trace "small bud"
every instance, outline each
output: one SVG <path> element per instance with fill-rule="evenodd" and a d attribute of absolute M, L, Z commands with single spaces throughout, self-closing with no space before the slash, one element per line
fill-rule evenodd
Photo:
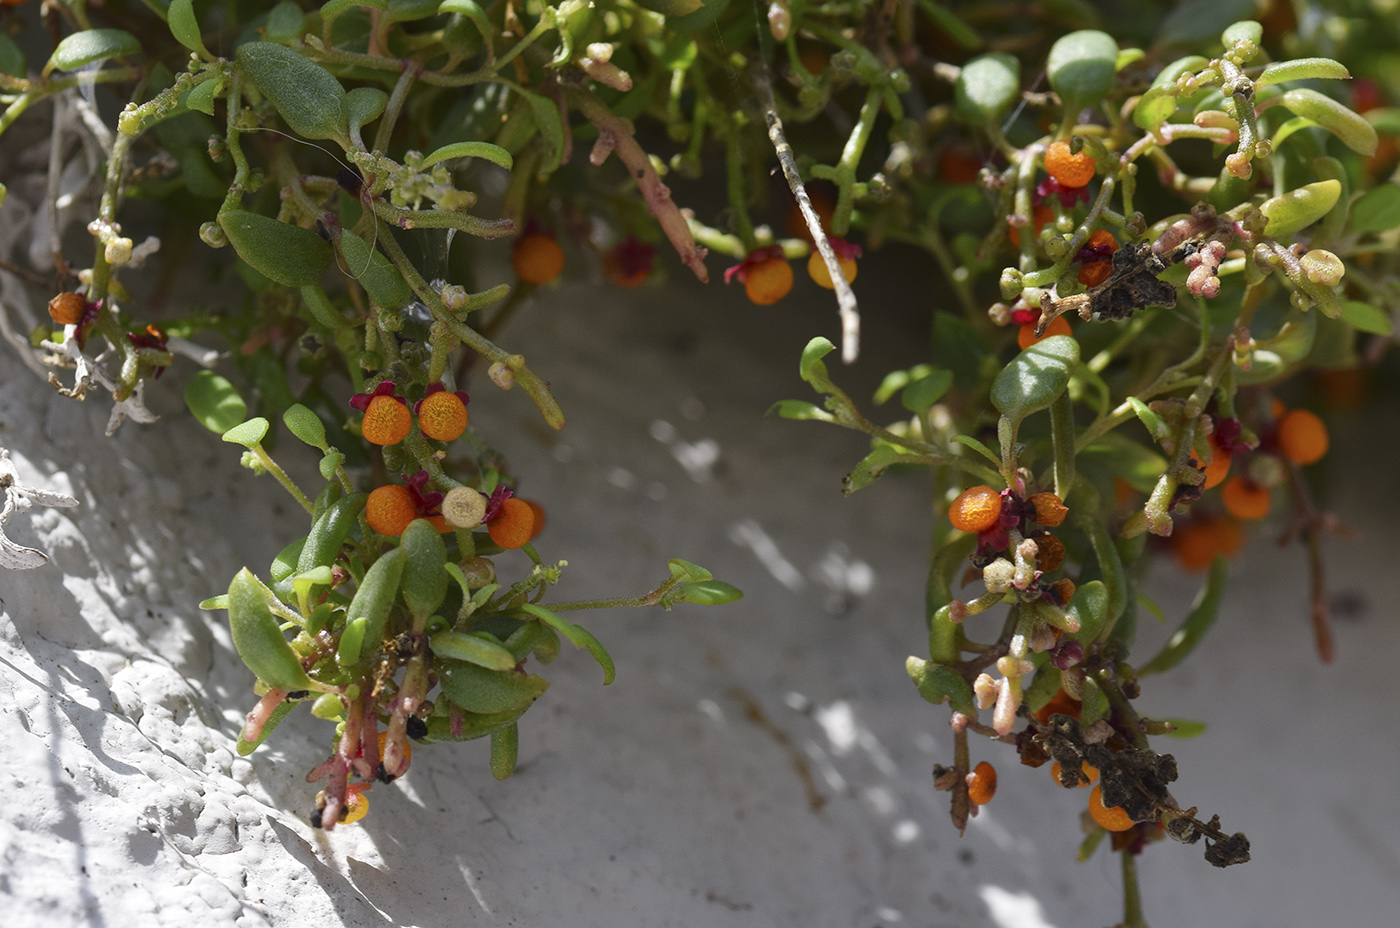
<path fill-rule="evenodd" d="M 1001 735 L 1009 734 L 1015 724 L 1016 712 L 1019 707 L 1020 701 L 1019 687 L 1013 687 L 1008 684 L 1003 686 L 997 700 L 992 719 L 993 728 Z"/>
<path fill-rule="evenodd" d="M 968 613 L 966 604 L 959 600 L 954 600 L 948 604 L 949 616 L 949 620 L 955 624 L 961 624 L 967 617 Z"/>
<path fill-rule="evenodd" d="M 1328 287 L 1338 286 L 1345 273 L 1345 266 L 1339 257 L 1330 251 L 1322 249 L 1314 249 L 1305 253 L 1300 260 L 1303 271 L 1310 282 Z"/>
<path fill-rule="evenodd" d="M 988 309 L 988 316 L 991 322 L 1000 327 L 1007 326 L 1013 321 L 1010 308 L 1005 302 L 996 302 Z"/>
<path fill-rule="evenodd" d="M 1015 571 L 1015 566 L 1005 558 L 998 558 L 983 569 L 983 580 L 988 592 L 996 593 L 1005 592 L 1011 586 Z"/>
<path fill-rule="evenodd" d="M 1002 684 L 995 680 L 987 673 L 981 673 L 974 681 L 973 688 L 978 708 L 982 709 L 989 708 L 995 704 Z"/>
<path fill-rule="evenodd" d="M 510 389 L 514 384 L 514 375 L 510 368 L 503 362 L 496 362 L 489 367 L 488 372 L 488 376 L 496 385 L 502 389 Z"/>
<path fill-rule="evenodd" d="M 106 244 L 104 250 L 104 256 L 108 264 L 116 266 L 125 264 L 131 260 L 133 248 L 133 243 L 130 238 L 122 237 L 110 239 Z"/>
<path fill-rule="evenodd" d="M 1230 154 L 1226 159 L 1226 170 L 1233 176 L 1242 179 L 1249 179 L 1252 174 L 1252 169 L 1249 158 L 1237 152 Z"/>
<path fill-rule="evenodd" d="M 446 307 L 451 311 L 456 312 L 465 307 L 467 302 L 467 294 L 465 288 L 460 285 L 453 284 L 443 287 L 440 295 Z"/>
<path fill-rule="evenodd" d="M 999 283 L 1002 297 L 1006 300 L 1014 300 L 1020 295 L 1023 288 L 1024 275 L 1017 269 L 1008 267 L 1002 270 Z"/>
<path fill-rule="evenodd" d="M 467 579 L 469 588 L 476 589 L 489 585 L 495 580 L 494 564 L 488 559 L 483 557 L 474 557 L 463 561 L 458 565 Z"/>

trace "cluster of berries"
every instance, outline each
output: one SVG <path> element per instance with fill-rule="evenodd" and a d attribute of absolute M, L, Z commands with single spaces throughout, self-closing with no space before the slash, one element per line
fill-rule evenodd
<path fill-rule="evenodd" d="M 518 549 L 542 532 L 545 523 L 544 510 L 536 503 L 514 497 L 508 488 L 498 486 L 489 498 L 466 486 L 451 491 L 458 495 L 446 516 L 443 512 L 444 493 L 428 490 L 429 474 L 423 469 L 398 484 L 386 484 L 370 492 L 364 514 L 372 530 L 387 537 L 398 537 L 416 518 L 425 518 L 441 532 L 485 524 L 494 543 L 505 549 Z M 448 443 L 466 432 L 468 394 L 449 391 L 440 383 L 429 384 L 424 397 L 410 408 L 406 400 L 397 395 L 394 381 L 383 381 L 370 393 L 355 395 L 349 405 L 364 412 L 361 428 L 365 440 L 380 446 L 396 445 L 410 435 L 415 417 L 422 437 Z"/>

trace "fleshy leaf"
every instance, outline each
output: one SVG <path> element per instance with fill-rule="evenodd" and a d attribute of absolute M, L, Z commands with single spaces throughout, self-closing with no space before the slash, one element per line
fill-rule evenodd
<path fill-rule="evenodd" d="M 516 656 L 502 645 L 479 635 L 447 631 L 442 631 L 430 637 L 430 647 L 436 657 L 467 662 L 493 670 L 512 670 L 518 662 Z"/>
<path fill-rule="evenodd" d="M 512 170 L 513 160 L 509 152 L 499 146 L 490 143 L 477 141 L 468 141 L 449 144 L 437 149 L 425 157 L 420 165 L 420 169 L 425 169 L 442 161 L 469 157 L 482 158 L 508 170 Z"/>
<path fill-rule="evenodd" d="M 59 42 L 50 59 L 46 70 L 56 69 L 70 71 L 110 58 L 134 55 L 141 51 L 141 44 L 133 35 L 123 30 L 105 28 L 87 30 L 69 35 Z"/>
<path fill-rule="evenodd" d="M 167 13 L 167 23 L 174 38 L 183 46 L 206 60 L 212 60 L 212 56 L 202 41 L 200 28 L 193 6 L 192 0 L 171 0 Z"/>
<path fill-rule="evenodd" d="M 341 232 L 339 243 L 349 273 L 363 286 L 375 303 L 386 309 L 397 310 L 412 298 L 412 291 L 398 271 L 386 257 L 349 230 Z"/>
<path fill-rule="evenodd" d="M 319 282 L 333 259 L 333 252 L 329 243 L 314 232 L 255 213 L 241 210 L 226 210 L 218 214 L 218 221 L 236 252 L 248 265 L 275 282 L 294 287 L 301 287 Z"/>
<path fill-rule="evenodd" d="M 1228 575 L 1227 560 L 1221 555 L 1216 555 L 1208 576 L 1187 617 L 1158 654 L 1137 669 L 1138 677 L 1163 672 L 1176 666 L 1195 649 L 1216 620 Z"/>
<path fill-rule="evenodd" d="M 977 125 L 990 126 L 997 124 L 1006 111 L 1021 94 L 1019 61 L 1011 55 L 1003 53 L 992 53 L 973 59 L 962 67 L 955 86 L 956 104 L 960 115 Z"/>
<path fill-rule="evenodd" d="M 1339 62 L 1328 58 L 1315 57 L 1278 62 L 1268 65 L 1254 81 L 1256 89 L 1270 85 L 1294 80 L 1309 79 L 1349 79 L 1351 75 L 1346 67 Z"/>
<path fill-rule="evenodd" d="M 349 146 L 346 107 L 346 91 L 329 71 L 288 47 L 270 42 L 248 42 L 237 49 L 237 59 L 258 89 L 271 102 L 294 132 L 308 139 L 334 139 L 344 147 Z"/>
<path fill-rule="evenodd" d="M 802 421 L 811 420 L 832 422 L 834 418 L 830 413 L 809 402 L 796 400 L 781 400 L 776 403 L 767 411 L 766 415 L 776 414 L 783 418 Z"/>
<path fill-rule="evenodd" d="M 1386 312 L 1370 304 L 1352 300 L 1343 300 L 1341 319 L 1359 330 L 1388 337 L 1394 333 L 1393 320 Z"/>
<path fill-rule="evenodd" d="M 272 687 L 291 691 L 317 688 L 303 669 L 299 655 L 284 638 L 277 615 L 272 610 L 273 593 L 245 567 L 234 578 L 228 592 L 229 619 L 234 644 L 245 665 L 260 679 Z"/>
<path fill-rule="evenodd" d="M 1316 91 L 1306 88 L 1296 88 L 1286 92 L 1278 98 L 1281 104 L 1295 114 L 1312 120 L 1334 134 L 1351 149 L 1363 155 L 1375 154 L 1379 139 L 1375 128 L 1363 117 L 1344 105 Z"/>
<path fill-rule="evenodd" d="M 998 374 L 991 388 L 991 398 L 998 411 L 1015 423 L 1033 413 L 1048 408 L 1067 387 L 1071 373 L 1079 360 L 1079 344 L 1072 336 L 1060 335 L 1046 338 L 1021 352 Z"/>
<path fill-rule="evenodd" d="M 446 660 L 438 662 L 441 688 L 451 702 L 471 712 L 486 714 L 507 712 L 527 708 L 547 690 L 549 684 L 545 679 L 536 675 L 507 671 L 490 670 L 473 663 Z"/>
<path fill-rule="evenodd" d="M 184 391 L 185 403 L 195 417 L 203 426 L 211 431 L 223 434 L 245 420 L 247 413 L 246 403 L 231 382 L 211 370 L 201 370 L 191 377 Z"/>
<path fill-rule="evenodd" d="M 348 126 L 358 129 L 378 118 L 383 112 L 388 100 L 387 94 L 378 88 L 370 87 L 357 87 L 346 93 L 345 102 Z"/>
<path fill-rule="evenodd" d="M 1330 179 L 1309 184 L 1265 201 L 1259 208 L 1267 221 L 1263 233 L 1274 238 L 1285 237 L 1319 220 L 1329 212 L 1339 199 L 1341 192 L 1341 184 L 1338 180 Z"/>
<path fill-rule="evenodd" d="M 524 604 L 520 608 L 567 638 L 577 647 L 586 648 L 604 670 L 604 685 L 610 684 L 615 679 L 615 666 L 612 658 L 600 642 L 590 633 L 581 626 L 572 623 L 543 607 L 532 604 Z"/>
<path fill-rule="evenodd" d="M 722 605 L 737 601 L 743 597 L 743 592 L 730 584 L 715 580 L 708 580 L 685 584 L 681 587 L 674 602 L 683 602 L 702 605 Z"/>
<path fill-rule="evenodd" d="M 1379 185 L 1367 192 L 1353 203 L 1350 214 L 1350 228 L 1355 231 L 1374 232 L 1383 232 L 1400 226 L 1400 185 L 1392 182 Z"/>
<path fill-rule="evenodd" d="M 1046 73 L 1051 86 L 1062 99 L 1066 113 L 1074 114 L 1101 101 L 1113 85 L 1118 49 L 1116 41 L 1106 33 L 1096 30 L 1080 30 L 1061 37 L 1052 47 L 1046 60 Z"/>
<path fill-rule="evenodd" d="M 948 666 L 911 656 L 906 659 L 906 671 L 919 690 L 920 694 L 930 703 L 937 704 L 948 702 L 954 710 L 975 717 L 977 711 L 971 687 L 967 680 Z"/>
<path fill-rule="evenodd" d="M 242 445 L 250 449 L 258 445 L 266 434 L 270 426 L 269 420 L 262 417 L 254 417 L 224 432 L 221 438 L 227 442 Z"/>
<path fill-rule="evenodd" d="M 901 404 L 909 411 L 921 415 L 941 399 L 951 386 L 953 381 L 953 372 L 946 370 L 936 369 L 905 387 L 901 395 Z"/>

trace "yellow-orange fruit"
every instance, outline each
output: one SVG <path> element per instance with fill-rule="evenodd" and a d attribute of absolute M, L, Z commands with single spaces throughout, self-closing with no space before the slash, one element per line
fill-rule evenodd
<path fill-rule="evenodd" d="M 534 515 L 529 503 L 514 496 L 503 501 L 497 514 L 487 525 L 489 534 L 494 543 L 505 549 L 517 549 L 528 543 L 532 536 L 534 521 Z"/>
<path fill-rule="evenodd" d="M 361 427 L 363 438 L 373 444 L 384 446 L 396 444 L 409 435 L 412 419 L 411 414 L 406 406 L 393 397 L 379 394 L 371 399 L 365 411 Z"/>
<path fill-rule="evenodd" d="M 443 390 L 427 396 L 418 407 L 419 424 L 420 430 L 425 437 L 442 441 L 452 441 L 459 437 L 466 429 L 468 422 L 468 414 L 466 406 L 456 394 Z"/>
<path fill-rule="evenodd" d="M 830 290 L 834 290 L 834 284 L 825 262 L 820 253 L 814 250 L 809 257 L 807 264 L 807 271 L 812 280 L 820 287 Z M 838 258 L 838 263 L 848 283 L 853 283 L 856 278 L 858 268 L 855 260 L 850 258 Z"/>
<path fill-rule="evenodd" d="M 1221 490 L 1222 502 L 1229 513 L 1239 519 L 1247 521 L 1263 519 L 1271 509 L 1271 495 L 1268 488 L 1252 483 L 1239 475 L 1226 481 Z"/>
<path fill-rule="evenodd" d="M 1044 226 L 1054 218 L 1054 212 L 1050 207 L 1044 204 L 1037 204 L 1033 207 L 1031 223 L 1034 229 L 1034 234 L 1038 237 Z M 1013 246 L 1019 250 L 1021 246 L 1020 230 L 1013 226 L 1009 228 L 1008 236 Z"/>
<path fill-rule="evenodd" d="M 523 500 L 530 508 L 534 518 L 532 530 L 530 537 L 532 540 L 542 532 L 546 523 L 546 514 L 543 506 L 536 502 L 531 500 Z"/>
<path fill-rule="evenodd" d="M 340 825 L 353 824 L 364 818 L 367 814 L 369 809 L 369 799 L 362 793 L 368 790 L 371 784 L 352 784 L 349 789 L 346 799 L 345 809 L 340 820 Z"/>
<path fill-rule="evenodd" d="M 1065 139 L 1051 143 L 1047 150 L 1044 159 L 1047 172 L 1065 187 L 1075 188 L 1084 186 L 1092 180 L 1096 172 L 1095 161 L 1086 149 L 1076 154 L 1071 153 L 1071 143 Z"/>
<path fill-rule="evenodd" d="M 546 284 L 556 279 L 562 272 L 565 260 L 563 251 L 553 237 L 538 232 L 521 237 L 517 242 L 512 253 L 512 266 L 518 278 L 523 281 L 535 284 Z"/>
<path fill-rule="evenodd" d="M 972 780 L 969 785 L 969 799 L 977 805 L 984 805 L 990 802 L 994 796 L 997 788 L 997 774 L 993 765 L 988 762 L 984 761 L 978 764 L 974 771 Z"/>
<path fill-rule="evenodd" d="M 745 291 L 750 301 L 757 305 L 770 305 L 782 299 L 792 290 L 794 275 L 790 264 L 782 257 L 771 257 L 749 268 L 744 281 Z"/>
<path fill-rule="evenodd" d="M 1110 275 L 1112 268 L 1112 261 L 1108 258 L 1098 260 L 1084 264 L 1079 271 L 1077 278 L 1080 283 L 1092 287 L 1101 283 Z M 1085 247 L 1107 246 L 1116 252 L 1118 248 L 1117 242 L 1111 234 L 1104 230 L 1097 230 L 1090 235 Z"/>
<path fill-rule="evenodd" d="M 980 532 L 988 530 L 996 525 L 1001 513 L 1002 501 L 998 492 L 985 484 L 968 488 L 954 500 L 949 511 L 949 519 L 954 528 L 969 532 Z"/>
<path fill-rule="evenodd" d="M 1020 326 L 1017 339 L 1018 346 L 1024 350 L 1045 339 L 1055 335 L 1072 335 L 1072 329 L 1068 322 L 1061 316 L 1054 319 L 1048 324 L 1043 335 L 1037 337 L 1034 332 L 1036 323 L 1027 323 Z"/>
<path fill-rule="evenodd" d="M 397 485 L 386 485 L 377 488 L 371 492 L 366 503 L 365 516 L 371 528 L 376 532 L 384 536 L 393 537 L 399 536 L 417 516 L 415 500 L 411 492 L 405 487 Z"/>
<path fill-rule="evenodd" d="M 1052 715 L 1061 714 L 1077 719 L 1080 717 L 1081 705 L 1080 701 L 1070 696 L 1061 688 L 1042 708 L 1035 713 L 1037 720 L 1043 724 L 1047 723 Z"/>
<path fill-rule="evenodd" d="M 1295 409 L 1284 414 L 1277 424 L 1277 438 L 1279 449 L 1284 456 L 1295 463 L 1302 465 L 1314 463 L 1327 454 L 1330 442 L 1328 431 L 1325 424 L 1316 414 L 1304 409 Z"/>
<path fill-rule="evenodd" d="M 1172 547 L 1179 561 L 1188 569 L 1202 569 L 1209 566 L 1217 555 L 1231 556 L 1242 546 L 1243 532 L 1238 522 L 1231 518 L 1219 517 L 1187 523 L 1175 530 L 1171 537 Z"/>
<path fill-rule="evenodd" d="M 1204 489 L 1211 489 L 1223 482 L 1230 471 L 1232 456 L 1220 447 L 1212 435 L 1209 441 L 1212 452 L 1212 456 L 1204 471 L 1205 478 Z"/>
<path fill-rule="evenodd" d="M 1108 831 L 1115 832 L 1125 831 L 1133 827 L 1134 823 L 1121 807 L 1105 807 L 1102 800 L 1102 791 L 1101 786 L 1094 786 L 1091 791 L 1088 806 L 1091 816 L 1095 822 Z"/>

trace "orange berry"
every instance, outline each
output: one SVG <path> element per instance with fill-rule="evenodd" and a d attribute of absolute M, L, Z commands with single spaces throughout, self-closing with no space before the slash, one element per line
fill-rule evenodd
<path fill-rule="evenodd" d="M 780 300 L 788 294 L 793 286 L 794 276 L 791 266 L 786 260 L 780 257 L 771 257 L 748 269 L 744 282 L 746 295 L 755 305 L 770 305 Z"/>
<path fill-rule="evenodd" d="M 988 762 L 984 761 L 978 764 L 974 770 L 968 791 L 970 800 L 978 806 L 988 804 L 994 796 L 997 788 L 997 774 L 993 765 Z"/>
<path fill-rule="evenodd" d="M 1034 333 L 1036 323 L 1027 323 L 1020 326 L 1017 339 L 1018 346 L 1024 350 L 1045 339 L 1055 335 L 1072 335 L 1071 327 L 1062 315 L 1052 320 L 1047 326 L 1043 336 L 1036 337 Z"/>
<path fill-rule="evenodd" d="M 530 537 L 532 540 L 542 532 L 546 523 L 546 516 L 544 508 L 538 503 L 531 500 L 524 500 L 531 510 L 534 519 L 532 530 Z"/>
<path fill-rule="evenodd" d="M 1001 497 L 997 491 L 986 485 L 979 485 L 967 489 L 954 500 L 949 511 L 949 519 L 954 528 L 968 532 L 981 532 L 992 528 L 996 525 L 1001 514 L 1002 506 Z"/>
<path fill-rule="evenodd" d="M 830 290 L 834 290 L 834 283 L 829 273 L 825 262 L 819 252 L 813 251 L 809 257 L 807 264 L 807 271 L 812 280 L 820 287 Z M 856 278 L 857 266 L 855 260 L 847 258 L 838 258 L 838 263 L 848 283 L 853 283 Z"/>
<path fill-rule="evenodd" d="M 1284 414 L 1277 424 L 1277 442 L 1283 456 L 1297 464 L 1305 465 L 1314 463 L 1326 455 L 1329 445 L 1329 436 L 1325 423 L 1315 414 L 1305 409 L 1295 409 Z"/>
<path fill-rule="evenodd" d="M 1171 542 L 1178 559 L 1187 569 L 1202 569 L 1209 566 L 1217 555 L 1231 556 L 1242 546 L 1243 532 L 1238 522 L 1231 518 L 1218 517 L 1188 523 L 1173 532 Z"/>
<path fill-rule="evenodd" d="M 81 294 L 69 291 L 61 293 L 52 298 L 48 305 L 48 310 L 54 322 L 63 325 L 75 325 L 80 322 L 86 310 L 86 303 L 84 298 Z"/>
<path fill-rule="evenodd" d="M 1061 714 L 1077 719 L 1080 715 L 1081 707 L 1080 701 L 1070 696 L 1061 688 L 1042 708 L 1035 713 L 1037 720 L 1043 724 L 1047 723 L 1052 715 Z"/>
<path fill-rule="evenodd" d="M 1108 831 L 1117 832 L 1125 831 L 1133 827 L 1134 823 L 1122 807 L 1105 807 L 1103 803 L 1101 786 L 1094 786 L 1090 794 L 1088 806 L 1091 816 L 1095 822 Z"/>
<path fill-rule="evenodd" d="M 376 488 L 370 494 L 366 503 L 365 516 L 370 526 L 375 532 L 388 537 L 395 537 L 401 534 L 417 516 L 415 500 L 410 490 L 403 486 L 390 484 Z"/>
<path fill-rule="evenodd" d="M 489 534 L 493 542 L 505 549 L 517 549 L 528 543 L 532 536 L 534 521 L 534 515 L 529 503 L 514 496 L 503 501 L 496 515 L 487 525 Z"/>
<path fill-rule="evenodd" d="M 394 445 L 403 440 L 410 433 L 412 418 L 407 406 L 393 397 L 385 395 L 373 396 L 365 410 L 361 428 L 363 436 L 370 443 L 382 446 Z"/>
<path fill-rule="evenodd" d="M 1095 176 L 1096 168 L 1094 159 L 1087 150 L 1082 150 L 1076 155 L 1071 152 L 1071 143 L 1065 139 L 1051 143 L 1045 154 L 1044 161 L 1047 172 L 1065 187 L 1077 188 L 1087 185 Z"/>
<path fill-rule="evenodd" d="M 1054 217 L 1053 209 L 1042 203 L 1033 207 L 1031 223 L 1034 229 L 1037 238 L 1043 229 Z M 1010 226 L 1008 236 L 1013 246 L 1019 250 L 1021 246 L 1020 230 L 1014 226 Z"/>
<path fill-rule="evenodd" d="M 1221 493 L 1222 501 L 1227 511 L 1240 520 L 1251 521 L 1264 518 L 1271 509 L 1271 495 L 1268 488 L 1256 484 L 1239 475 L 1226 480 Z"/>
<path fill-rule="evenodd" d="M 453 441 L 464 432 L 468 423 L 468 413 L 465 405 L 456 393 L 444 390 L 428 395 L 418 406 L 419 427 L 423 435 L 428 438 L 443 441 Z"/>
<path fill-rule="evenodd" d="M 371 787 L 373 783 L 357 783 L 349 786 L 344 810 L 340 819 L 340 824 L 353 824 L 364 818 L 369 810 L 369 799 L 362 794 Z"/>
<path fill-rule="evenodd" d="M 1090 287 L 1096 286 L 1104 281 L 1112 273 L 1112 263 L 1109 258 L 1105 257 L 1098 260 L 1088 262 L 1082 265 L 1077 277 L 1080 283 Z M 1096 230 L 1089 238 L 1086 244 L 1086 248 L 1108 247 L 1115 253 L 1118 249 L 1117 242 L 1111 234 L 1104 230 Z"/>
<path fill-rule="evenodd" d="M 1211 461 L 1205 467 L 1205 478 L 1204 489 L 1210 490 L 1224 481 L 1230 470 L 1232 458 L 1230 454 L 1220 447 L 1212 435 L 1209 440 L 1212 453 Z"/>
<path fill-rule="evenodd" d="M 564 268 L 564 253 L 553 237 L 538 232 L 523 236 L 516 242 L 512 255 L 512 266 L 518 278 L 525 282 L 535 284 L 547 284 L 556 279 Z"/>
<path fill-rule="evenodd" d="M 1091 765 L 1084 763 L 1081 767 L 1082 773 L 1088 778 L 1087 781 L 1081 779 L 1074 788 L 1088 788 L 1098 779 L 1099 771 Z M 1060 777 L 1061 771 L 1061 766 L 1058 761 L 1052 764 L 1052 776 L 1058 784 L 1063 782 Z"/>

